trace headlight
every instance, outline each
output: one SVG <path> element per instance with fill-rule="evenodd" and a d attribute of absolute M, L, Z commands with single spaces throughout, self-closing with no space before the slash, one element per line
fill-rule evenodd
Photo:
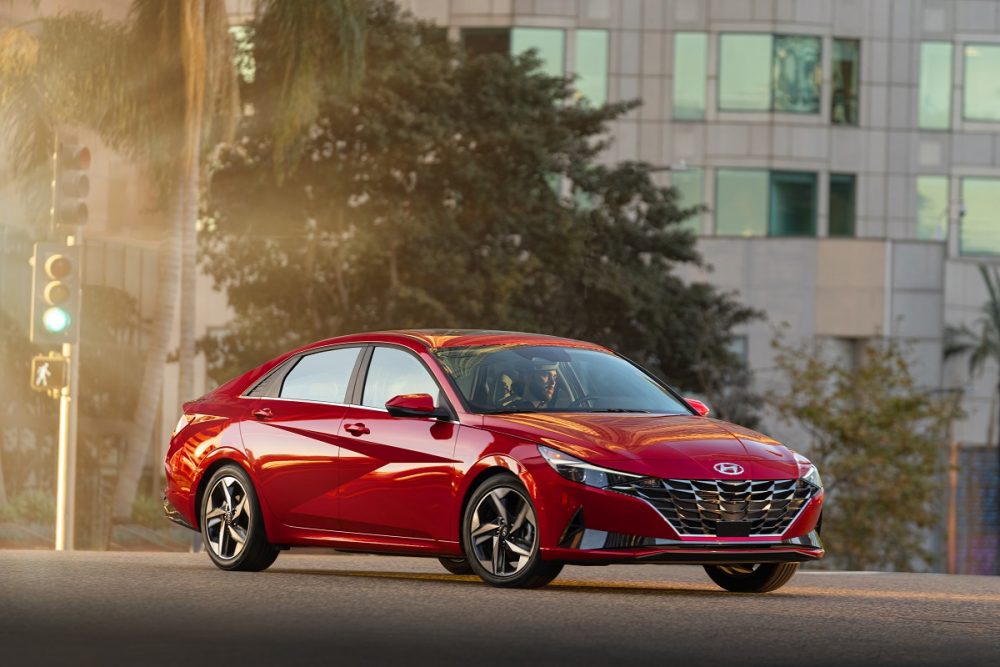
<path fill-rule="evenodd" d="M 564 478 L 590 486 L 600 488 L 605 488 L 633 483 L 646 478 L 640 475 L 629 474 L 598 467 L 562 452 L 539 444 L 538 449 L 543 457 L 556 472 Z"/>
<path fill-rule="evenodd" d="M 820 489 L 824 488 L 822 482 L 819 472 L 815 465 L 810 465 L 809 469 L 802 479 Z"/>

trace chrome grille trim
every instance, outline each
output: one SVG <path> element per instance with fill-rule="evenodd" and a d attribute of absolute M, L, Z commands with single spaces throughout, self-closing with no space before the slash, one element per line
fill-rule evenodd
<path fill-rule="evenodd" d="M 617 485 L 614 490 L 641 498 L 653 506 L 681 536 L 715 536 L 717 521 L 751 521 L 750 535 L 778 537 L 785 532 L 815 492 L 815 487 L 801 479 L 779 480 L 701 480 L 657 479 L 658 487 L 650 485 L 652 478 L 646 478 L 642 484 Z"/>

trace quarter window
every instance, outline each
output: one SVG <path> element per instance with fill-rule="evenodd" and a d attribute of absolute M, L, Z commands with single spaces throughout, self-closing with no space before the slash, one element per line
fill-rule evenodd
<path fill-rule="evenodd" d="M 337 403 L 345 402 L 347 389 L 360 348 L 339 348 L 306 355 L 300 358 L 284 378 L 279 395 L 282 398 Z"/>
<path fill-rule="evenodd" d="M 403 394 L 430 394 L 434 399 L 436 405 L 440 405 L 439 387 L 434 379 L 420 361 L 413 355 L 400 349 L 388 347 L 375 347 L 366 377 L 362 401 L 363 406 L 381 408 L 393 397 Z"/>

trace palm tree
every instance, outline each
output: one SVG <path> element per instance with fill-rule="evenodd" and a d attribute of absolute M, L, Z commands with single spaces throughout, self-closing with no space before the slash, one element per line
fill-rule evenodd
<path fill-rule="evenodd" d="M 193 397 L 195 248 L 196 222 L 206 154 L 213 146 L 231 136 L 239 116 L 238 90 L 224 0 L 134 0 L 126 21 L 108 21 L 92 13 L 67 13 L 0 31 L 0 126 L 8 136 L 13 163 L 21 175 L 44 168 L 56 130 L 66 124 L 95 130 L 106 144 L 136 161 L 155 186 L 162 206 L 169 211 L 160 250 L 159 277 L 154 323 L 145 341 L 146 355 L 137 404 L 114 496 L 113 517 L 122 521 L 129 516 L 147 454 L 161 392 L 170 336 L 176 322 L 176 304 L 181 300 L 180 395 L 183 400 Z M 258 0 L 259 22 L 283 46 L 274 64 L 289 95 L 279 106 L 286 111 L 286 127 L 275 128 L 275 150 L 287 150 L 296 131 L 313 119 L 323 87 L 356 73 L 363 46 L 362 4 L 347 0 L 307 3 Z M 346 69 L 321 66 L 335 52 L 338 63 L 350 63 Z"/>
<path fill-rule="evenodd" d="M 973 328 L 966 325 L 946 327 L 944 353 L 946 358 L 961 354 L 969 354 L 969 375 L 974 377 L 981 373 L 989 360 L 1000 365 L 1000 274 L 996 266 L 990 267 L 981 263 L 978 268 L 988 292 L 988 298 L 982 307 L 982 313 Z M 1000 574 L 1000 539 L 997 541 L 997 574 Z M 998 442 L 998 476 L 996 482 L 1000 486 L 1000 442 Z M 997 377 L 997 391 L 1000 398 L 1000 373 Z M 997 433 L 1000 433 L 1000 415 L 998 415 Z M 1000 526 L 998 526 L 998 537 L 1000 537 Z"/>

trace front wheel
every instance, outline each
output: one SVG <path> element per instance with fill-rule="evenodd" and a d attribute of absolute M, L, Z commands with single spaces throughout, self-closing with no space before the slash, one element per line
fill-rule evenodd
<path fill-rule="evenodd" d="M 798 568 L 799 563 L 775 563 L 770 564 L 710 565 L 705 565 L 704 568 L 709 577 L 718 585 L 724 589 L 733 592 L 756 593 L 763 593 L 775 590 L 787 583 L 796 572 Z"/>
<path fill-rule="evenodd" d="M 225 465 L 215 472 L 209 480 L 201 505 L 201 529 L 207 552 L 215 565 L 224 570 L 259 571 L 268 568 L 277 557 L 279 550 L 267 542 L 260 510 L 252 484 L 247 474 L 238 465 Z"/>
<path fill-rule="evenodd" d="M 499 474 L 484 481 L 473 494 L 464 512 L 462 538 L 467 562 L 478 576 L 494 587 L 533 588 L 544 586 L 557 577 L 564 564 L 541 559 L 537 520 L 535 510 L 527 491 L 517 478 L 508 474 Z"/>

